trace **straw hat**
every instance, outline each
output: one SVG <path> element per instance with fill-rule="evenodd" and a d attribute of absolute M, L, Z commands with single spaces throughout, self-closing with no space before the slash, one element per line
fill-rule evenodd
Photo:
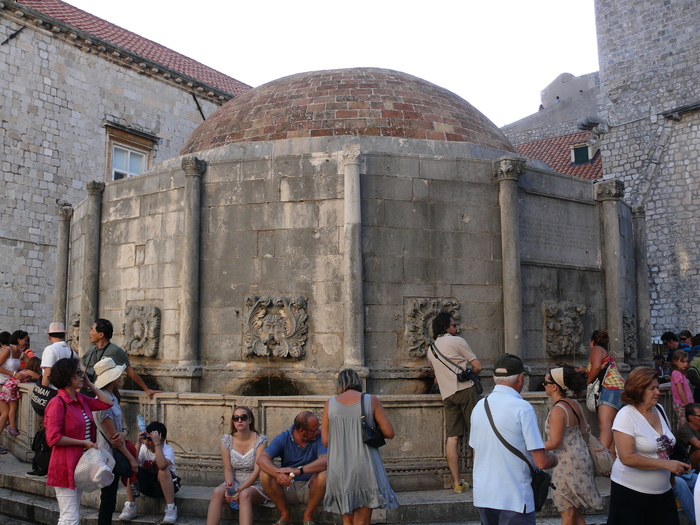
<path fill-rule="evenodd" d="M 49 327 L 48 331 L 46 332 L 47 334 L 56 333 L 66 333 L 66 331 L 63 323 L 59 322 L 52 322 Z"/>
<path fill-rule="evenodd" d="M 97 388 L 101 388 L 119 378 L 124 372 L 127 366 L 126 364 L 117 366 L 112 358 L 107 357 L 101 360 L 94 365 L 94 370 L 97 376 L 97 377 L 94 383 Z"/>

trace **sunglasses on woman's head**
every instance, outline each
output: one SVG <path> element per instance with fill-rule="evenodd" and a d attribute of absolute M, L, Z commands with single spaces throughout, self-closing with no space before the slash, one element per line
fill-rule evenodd
<path fill-rule="evenodd" d="M 234 415 L 232 418 L 234 422 L 242 421 L 246 422 L 249 418 L 250 417 L 246 414 L 245 414 L 238 416 L 239 415 Z"/>

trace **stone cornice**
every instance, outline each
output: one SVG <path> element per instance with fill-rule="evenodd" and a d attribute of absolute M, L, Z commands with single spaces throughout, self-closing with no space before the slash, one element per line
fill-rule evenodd
<path fill-rule="evenodd" d="M 84 52 L 98 55 L 108 61 L 150 77 L 161 82 L 169 84 L 194 95 L 208 99 L 216 104 L 220 105 L 233 98 L 232 94 L 176 71 L 154 61 L 57 20 L 14 1 L 8 0 L 0 3 L 0 9 L 6 17 L 20 24 L 32 23 L 36 28 L 41 28 L 67 43 L 79 48 Z"/>

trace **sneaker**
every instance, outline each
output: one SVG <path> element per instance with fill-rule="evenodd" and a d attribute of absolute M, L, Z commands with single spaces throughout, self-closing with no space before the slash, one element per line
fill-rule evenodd
<path fill-rule="evenodd" d="M 454 486 L 454 493 L 460 494 L 464 492 L 465 490 L 469 488 L 469 484 L 464 480 L 462 479 L 460 483 Z"/>
<path fill-rule="evenodd" d="M 175 504 L 167 504 L 165 509 L 164 518 L 162 523 L 168 524 L 172 524 L 176 523 L 177 517 L 177 509 Z"/>
<path fill-rule="evenodd" d="M 137 513 L 136 506 L 135 502 L 131 502 L 127 501 L 124 506 L 124 508 L 119 517 L 119 521 L 129 521 L 136 517 Z"/>

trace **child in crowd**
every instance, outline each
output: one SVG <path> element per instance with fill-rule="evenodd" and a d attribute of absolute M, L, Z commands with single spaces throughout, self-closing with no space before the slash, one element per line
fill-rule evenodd
<path fill-rule="evenodd" d="M 670 378 L 668 376 L 668 370 L 665 365 L 665 356 L 662 354 L 657 354 L 654 358 L 654 367 L 659 374 L 658 382 L 660 383 L 670 382 Z"/>
<path fill-rule="evenodd" d="M 139 442 L 140 446 L 138 456 L 139 467 L 137 476 L 140 490 L 142 494 L 155 498 L 164 498 L 166 502 L 165 514 L 162 523 L 171 524 L 177 521 L 177 510 L 174 495 L 180 490 L 180 478 L 176 476 L 174 451 L 166 442 L 167 432 L 165 425 L 159 422 L 152 422 L 146 427 L 146 431 L 139 434 Z M 132 493 L 131 488 L 128 484 L 126 490 L 127 501 L 119 518 L 120 521 L 129 521 L 136 517 L 136 509 L 135 498 Z"/>
<path fill-rule="evenodd" d="M 41 375 L 41 370 L 40 365 L 42 361 L 38 358 L 34 357 L 29 360 L 26 368 L 17 371 L 3 383 L 0 389 L 0 401 L 10 404 L 10 408 L 7 425 L 9 433 L 14 436 L 20 435 L 16 425 L 16 414 L 17 402 L 20 396 L 18 384 L 38 380 Z"/>
<path fill-rule="evenodd" d="M 678 425 L 686 424 L 685 406 L 693 401 L 693 397 L 689 382 L 686 376 L 686 372 L 690 365 L 687 351 L 679 350 L 674 351 L 672 356 L 671 375 L 673 406 L 677 417 Z"/>

